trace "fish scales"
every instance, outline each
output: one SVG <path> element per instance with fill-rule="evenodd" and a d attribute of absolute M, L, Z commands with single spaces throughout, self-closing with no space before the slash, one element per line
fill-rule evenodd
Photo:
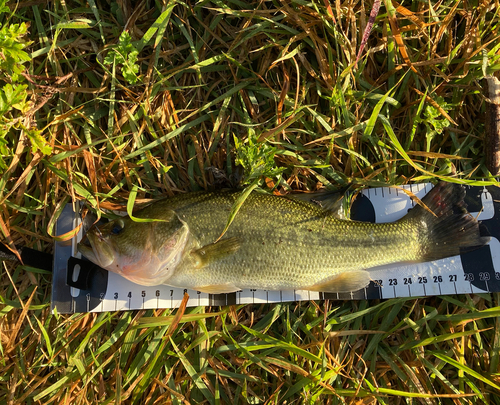
<path fill-rule="evenodd" d="M 356 223 L 340 220 L 314 205 L 294 200 L 254 193 L 246 200 L 224 237 L 238 237 L 242 239 L 242 245 L 236 254 L 212 263 L 201 269 L 182 267 L 175 272 L 169 283 L 179 286 L 187 285 L 194 278 L 200 279 L 200 285 L 218 285 L 226 282 L 268 289 L 298 289 L 312 285 L 330 277 L 334 277 L 342 272 L 379 266 L 397 261 L 414 261 L 418 259 L 416 223 L 390 223 L 386 224 Z M 215 194 L 201 195 L 200 201 L 193 195 L 193 201 L 186 206 L 167 201 L 163 203 L 175 210 L 181 219 L 188 223 L 194 236 L 204 245 L 214 242 L 221 234 L 238 193 Z"/>
<path fill-rule="evenodd" d="M 489 242 L 489 238 L 480 235 L 478 222 L 467 213 L 464 202 L 465 190 L 460 186 L 441 182 L 422 200 L 425 207 L 417 206 L 402 219 L 392 223 L 376 224 L 342 220 L 313 203 L 254 192 L 248 196 L 225 235 L 219 240 L 239 192 L 211 192 L 189 193 L 156 202 L 136 214 L 140 218 L 159 219 L 155 222 L 136 222 L 129 218 L 117 219 L 99 228 L 88 230 L 88 240 L 79 244 L 79 250 L 98 265 L 143 285 L 165 284 L 212 293 L 230 292 L 246 288 L 277 290 L 301 289 L 332 292 L 353 291 L 366 286 L 372 277 L 369 269 L 392 263 L 429 261 L 458 254 L 461 249 L 475 249 Z"/>

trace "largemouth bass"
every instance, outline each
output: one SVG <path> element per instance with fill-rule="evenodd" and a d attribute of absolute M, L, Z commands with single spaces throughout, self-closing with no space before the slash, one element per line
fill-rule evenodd
<path fill-rule="evenodd" d="M 135 215 L 140 218 L 160 220 L 152 222 L 136 222 L 128 217 L 119 218 L 99 227 L 93 227 L 87 232 L 86 239 L 78 245 L 79 251 L 90 260 L 103 268 L 121 275 L 135 283 L 147 286 L 164 284 L 216 294 L 232 292 L 247 288 L 274 290 L 286 290 L 297 289 L 330 292 L 354 291 L 366 287 L 371 280 L 370 268 L 394 263 L 431 261 L 459 254 L 461 249 L 473 249 L 488 244 L 489 238 L 480 235 L 478 222 L 467 212 L 464 201 L 465 191 L 462 186 L 441 182 L 422 199 L 424 206 L 416 205 L 404 218 L 392 223 L 373 224 L 340 219 L 314 203 L 254 192 L 247 198 L 224 237 L 218 241 L 239 192 L 202 192 L 185 194 L 153 203 Z"/>

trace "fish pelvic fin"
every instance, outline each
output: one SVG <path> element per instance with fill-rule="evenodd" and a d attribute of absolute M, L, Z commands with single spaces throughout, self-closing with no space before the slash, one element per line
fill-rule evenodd
<path fill-rule="evenodd" d="M 485 245 L 490 241 L 490 237 L 481 235 L 479 222 L 467 211 L 464 199 L 466 194 L 464 187 L 458 184 L 439 182 L 421 201 L 423 205 L 417 205 L 400 221 L 417 221 L 422 230 L 422 255 L 424 260 L 429 261 L 441 259 L 477 249 Z"/>
<path fill-rule="evenodd" d="M 232 254 L 240 248 L 241 244 L 241 238 L 237 237 L 232 237 L 230 238 L 222 239 L 217 242 L 210 244 L 204 246 L 198 249 L 191 251 L 190 255 L 194 263 L 194 267 L 198 269 L 203 267 L 212 262 L 219 260 Z"/>
<path fill-rule="evenodd" d="M 223 294 L 230 293 L 242 290 L 232 284 L 228 283 L 226 284 L 210 285 L 193 287 L 197 290 L 204 293 L 213 294 Z"/>
<path fill-rule="evenodd" d="M 366 287 L 371 282 L 370 273 L 365 270 L 356 270 L 352 271 L 346 271 L 334 277 L 325 280 L 304 289 L 308 290 L 322 292 L 330 292 L 334 293 L 341 292 L 350 292 L 359 290 Z"/>

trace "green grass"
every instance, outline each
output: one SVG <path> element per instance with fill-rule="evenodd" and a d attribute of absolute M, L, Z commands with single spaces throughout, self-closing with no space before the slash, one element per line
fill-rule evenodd
<path fill-rule="evenodd" d="M 0 225 L 4 243 L 52 251 L 54 223 L 64 203 L 84 199 L 92 211 L 126 206 L 130 193 L 136 202 L 180 192 L 225 187 L 258 187 L 276 193 L 319 190 L 353 183 L 355 187 L 405 184 L 436 179 L 473 184 L 498 184 L 486 167 L 483 150 L 485 102 L 481 79 L 500 70 L 500 20 L 495 1 L 383 2 L 359 62 L 356 58 L 373 3 L 369 1 L 280 1 L 121 2 L 11 2 L 0 15 L 2 28 L 26 22 L 30 27 L 23 40 L 18 32 L 10 44 L 0 43 L 4 55 L 12 55 L 16 64 L 0 62 L 0 153 Z M 212 308 L 64 315 L 50 313 L 50 274 L 30 268 L 3 263 L 0 281 L 0 403 L 13 404 L 131 404 L 242 403 L 457 404 L 500 403 L 500 307 L 499 294 L 360 302 L 316 302 Z"/>

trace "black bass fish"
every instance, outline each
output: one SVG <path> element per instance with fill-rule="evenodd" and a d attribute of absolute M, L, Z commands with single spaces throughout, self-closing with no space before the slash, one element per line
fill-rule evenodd
<path fill-rule="evenodd" d="M 421 200 L 425 206 L 417 205 L 404 217 L 396 222 L 376 224 L 339 219 L 330 212 L 311 202 L 253 192 L 244 203 L 223 238 L 218 241 L 239 192 L 205 192 L 189 193 L 156 202 L 140 211 L 136 217 L 159 220 L 148 222 L 136 222 L 128 217 L 119 218 L 99 227 L 92 227 L 77 248 L 83 255 L 101 267 L 118 274 L 138 284 L 148 286 L 164 284 L 216 294 L 232 292 L 248 288 L 272 290 L 307 290 L 329 292 L 354 291 L 365 287 L 370 283 L 370 268 L 394 263 L 425 262 L 458 255 L 461 249 L 475 249 L 488 243 L 489 237 L 480 236 L 479 223 L 468 213 L 464 202 L 465 190 L 461 185 L 441 182 Z"/>

